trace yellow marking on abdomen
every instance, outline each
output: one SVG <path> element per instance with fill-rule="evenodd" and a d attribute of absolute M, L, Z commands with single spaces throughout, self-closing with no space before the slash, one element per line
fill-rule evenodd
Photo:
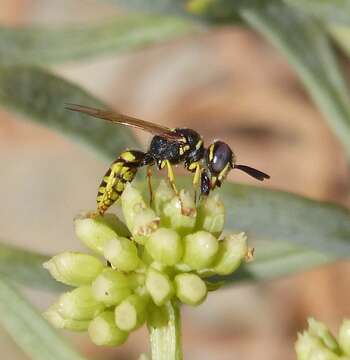
<path fill-rule="evenodd" d="M 118 200 L 125 188 L 125 184 L 132 181 L 136 173 L 137 169 L 138 161 L 135 156 L 131 152 L 127 151 L 122 153 L 118 159 L 113 163 L 104 176 L 101 184 L 98 191 L 97 202 L 97 207 L 100 214 L 104 214 L 104 213 L 114 202 Z"/>

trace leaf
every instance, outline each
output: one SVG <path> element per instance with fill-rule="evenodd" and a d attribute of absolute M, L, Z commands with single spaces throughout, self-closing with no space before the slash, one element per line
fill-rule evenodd
<path fill-rule="evenodd" d="M 237 231 L 245 231 L 250 238 L 274 242 L 274 246 L 280 243 L 284 243 L 306 250 L 318 252 L 338 258 L 344 258 L 350 256 L 350 211 L 344 207 L 325 202 L 316 201 L 290 193 L 240 184 L 227 184 L 219 191 L 226 205 L 226 220 L 225 228 Z"/>
<path fill-rule="evenodd" d="M 59 28 L 45 27 L 22 27 L 16 28 L 0 27 L 0 66 L 8 65 L 47 64 L 58 63 L 69 60 L 84 59 L 90 57 L 95 57 L 120 51 L 127 51 L 154 43 L 163 42 L 190 32 L 194 27 L 191 23 L 180 18 L 165 16 L 136 15 L 119 17 L 99 23 Z"/>
<path fill-rule="evenodd" d="M 0 278 L 0 323 L 7 331 L 11 335 L 13 339 L 31 359 L 40 360 L 84 360 L 84 358 L 73 350 L 48 323 L 17 291 L 5 277 L 1 275 Z"/>
<path fill-rule="evenodd" d="M 9 279 L 23 285 L 35 288 L 57 292 L 63 292 L 66 288 L 63 284 L 56 282 L 50 275 L 48 271 L 43 268 L 43 263 L 49 260 L 49 257 L 47 256 L 2 243 L 0 243 L 0 274 L 5 276 Z"/>
<path fill-rule="evenodd" d="M 284 2 L 290 5 L 295 7 L 300 10 L 308 13 L 311 15 L 316 16 L 333 23 L 345 24 L 350 25 L 350 0 L 284 0 Z"/>
<path fill-rule="evenodd" d="M 314 19 L 293 9 L 279 1 L 272 0 L 264 6 L 241 8 L 239 13 L 251 26 L 260 32 L 278 49 L 285 54 L 305 85 L 318 107 L 326 116 L 329 125 L 342 143 L 350 158 L 350 101 L 349 92 L 326 33 Z"/>
<path fill-rule="evenodd" d="M 40 124 L 58 131 L 81 142 L 94 150 L 105 158 L 107 157 L 111 159 L 127 147 L 137 146 L 137 142 L 129 129 L 109 123 L 76 112 L 68 111 L 65 107 L 67 103 L 74 103 L 104 108 L 102 103 L 77 86 L 42 69 L 30 67 L 0 67 L 0 104 L 7 108 L 23 115 Z"/>
<path fill-rule="evenodd" d="M 223 282 L 227 285 L 233 285 L 238 282 L 257 281 L 267 281 L 309 270 L 313 268 L 329 264 L 337 260 L 337 256 L 319 251 L 308 250 L 307 248 L 294 246 L 287 243 L 282 243 L 263 241 L 252 241 L 248 239 L 250 245 L 255 246 L 254 260 L 248 263 L 242 264 L 237 271 L 230 275 L 226 276 L 215 276 L 210 279 L 220 284 Z"/>

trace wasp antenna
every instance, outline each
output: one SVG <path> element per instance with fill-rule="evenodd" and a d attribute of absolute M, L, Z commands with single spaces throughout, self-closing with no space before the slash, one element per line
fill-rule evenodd
<path fill-rule="evenodd" d="M 90 107 L 77 104 L 69 103 L 64 104 L 66 105 L 65 108 L 72 111 L 81 112 L 93 116 L 98 114 L 100 110 L 96 109 Z"/>
<path fill-rule="evenodd" d="M 234 168 L 238 169 L 244 172 L 258 180 L 263 181 L 266 179 L 270 179 L 270 176 L 267 174 L 254 168 L 244 165 L 235 165 Z"/>

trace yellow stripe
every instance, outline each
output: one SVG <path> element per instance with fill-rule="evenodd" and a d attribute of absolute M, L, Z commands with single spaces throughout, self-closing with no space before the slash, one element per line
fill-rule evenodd
<path fill-rule="evenodd" d="M 120 155 L 120 159 L 121 158 L 126 161 L 131 161 L 135 160 L 135 156 L 130 152 L 128 151 L 123 153 Z"/>
<path fill-rule="evenodd" d="M 212 161 L 214 156 L 213 152 L 214 148 L 214 146 L 212 143 L 209 148 L 209 161 Z"/>
<path fill-rule="evenodd" d="M 199 140 L 196 145 L 196 150 L 200 149 L 201 145 L 202 147 L 203 141 L 201 140 Z"/>

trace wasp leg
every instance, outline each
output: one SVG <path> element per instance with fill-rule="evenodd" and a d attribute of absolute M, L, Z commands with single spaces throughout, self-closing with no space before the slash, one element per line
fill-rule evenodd
<path fill-rule="evenodd" d="M 211 180 L 206 170 L 203 170 L 201 174 L 201 183 L 200 188 L 201 186 L 201 192 L 200 196 L 208 196 L 211 190 Z"/>
<path fill-rule="evenodd" d="M 169 160 L 165 160 L 165 163 L 167 167 L 167 176 L 171 186 L 173 189 L 176 195 L 179 196 L 179 193 L 176 187 L 175 180 L 175 178 L 171 164 Z"/>
<path fill-rule="evenodd" d="M 200 179 L 201 175 L 201 167 L 199 162 L 192 162 L 187 168 L 189 171 L 193 173 L 194 171 L 194 175 L 192 183 L 194 188 L 194 200 L 196 204 L 197 202 L 197 189 L 196 189 Z"/>
<path fill-rule="evenodd" d="M 151 177 L 152 177 L 152 165 L 149 165 L 147 168 L 147 174 L 148 184 L 150 196 L 150 206 L 152 205 L 153 201 L 153 193 Z"/>
<path fill-rule="evenodd" d="M 111 205 L 119 199 L 126 186 L 126 183 L 131 182 L 134 178 L 139 167 L 145 165 L 145 158 L 147 154 L 139 151 L 134 151 L 130 150 L 122 153 L 112 164 L 104 176 L 98 191 L 97 200 L 97 210 L 99 214 L 103 215 Z"/>
<path fill-rule="evenodd" d="M 161 164 L 161 168 L 164 168 L 165 164 L 167 167 L 167 176 L 170 184 L 173 190 L 178 198 L 180 205 L 181 209 L 181 213 L 184 215 L 187 215 L 188 213 L 188 209 L 184 208 L 183 203 L 181 199 L 180 195 L 177 189 L 175 182 L 175 178 L 171 164 L 169 160 L 164 160 Z"/>

